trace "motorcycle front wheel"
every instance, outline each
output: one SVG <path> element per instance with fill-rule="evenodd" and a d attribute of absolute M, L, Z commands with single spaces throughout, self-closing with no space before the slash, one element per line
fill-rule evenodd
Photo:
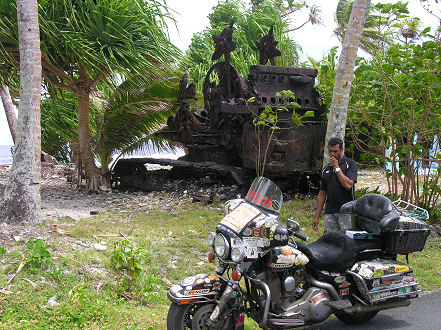
<path fill-rule="evenodd" d="M 187 329 L 198 330 L 206 329 L 205 324 L 215 308 L 215 304 L 199 305 L 178 305 L 173 303 L 170 307 L 167 318 L 167 330 L 183 330 Z M 220 320 L 213 329 L 233 329 L 233 321 L 231 317 L 225 320 Z"/>
<path fill-rule="evenodd" d="M 196 305 L 179 305 L 172 303 L 169 309 L 167 317 L 167 330 L 180 330 L 191 329 L 191 324 L 193 316 L 196 310 Z"/>
<path fill-rule="evenodd" d="M 378 314 L 378 311 L 373 311 L 371 312 L 357 313 L 351 314 L 345 313 L 341 313 L 335 314 L 338 319 L 343 322 L 351 325 L 363 323 L 367 322 Z"/>

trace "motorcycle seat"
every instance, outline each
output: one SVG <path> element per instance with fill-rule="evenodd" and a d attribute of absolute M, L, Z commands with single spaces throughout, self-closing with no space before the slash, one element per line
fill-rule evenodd
<path fill-rule="evenodd" d="M 370 233 L 379 234 L 383 232 L 389 232 L 394 231 L 399 220 L 400 216 L 390 199 L 382 195 L 370 193 L 372 194 L 367 194 L 353 201 L 347 203 L 341 206 L 340 211 L 341 213 L 354 214 L 356 215 L 357 227 Z"/>
<path fill-rule="evenodd" d="M 309 264 L 318 270 L 336 271 L 340 272 L 351 267 L 357 260 L 357 256 L 361 251 L 370 250 L 381 249 L 382 245 L 382 239 L 375 237 L 374 239 L 364 240 L 355 240 L 347 236 L 345 230 L 335 232 L 330 232 L 325 234 L 316 241 L 308 245 L 297 242 L 298 248 L 303 253 L 309 258 L 310 262 Z"/>

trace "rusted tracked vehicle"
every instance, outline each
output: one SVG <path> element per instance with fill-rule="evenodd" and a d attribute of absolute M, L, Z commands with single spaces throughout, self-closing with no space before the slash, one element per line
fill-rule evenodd
<path fill-rule="evenodd" d="M 280 55 L 271 30 L 261 41 L 256 42 L 260 52 L 260 65 L 251 65 L 248 78 L 244 79 L 230 62 L 230 53 L 237 47 L 232 39 L 232 24 L 219 35 L 212 36 L 216 44 L 213 60 L 218 60 L 223 54 L 225 60 L 214 64 L 207 73 L 203 88 L 204 108 L 192 113 L 187 99 L 195 98 L 195 87 L 193 83 L 188 86 L 186 76 L 182 77 L 178 101 L 179 108 L 176 114 L 168 119 L 168 131 L 161 132 L 159 136 L 184 144 L 189 153 L 178 161 L 170 161 L 146 159 L 130 159 L 120 160 L 120 170 L 131 166 L 141 172 L 143 163 L 158 163 L 190 168 L 195 165 L 226 175 L 231 174 L 240 185 L 244 184 L 255 175 L 256 164 L 263 162 L 266 154 L 264 174 L 285 187 L 302 192 L 310 191 L 310 184 L 317 186 L 322 166 L 323 152 L 326 129 L 325 105 L 319 103 L 319 94 L 314 87 L 317 70 L 301 68 L 275 66 L 274 57 Z M 256 128 L 252 121 L 263 111 L 266 105 L 275 109 L 282 105 L 288 108 L 288 112 L 279 112 L 277 125 L 281 129 L 276 130 L 267 147 L 269 136 L 266 131 L 256 135 Z M 314 117 L 302 118 L 302 126 L 294 127 L 291 119 L 294 110 L 301 116 L 308 111 L 314 112 Z M 294 91 L 295 99 L 285 99 L 275 94 L 282 90 Z M 294 107 L 287 104 L 293 101 L 301 107 Z M 247 102 L 250 98 L 254 98 L 254 103 Z M 265 65 L 269 59 L 272 65 Z M 116 176 L 122 176 L 116 171 Z"/>

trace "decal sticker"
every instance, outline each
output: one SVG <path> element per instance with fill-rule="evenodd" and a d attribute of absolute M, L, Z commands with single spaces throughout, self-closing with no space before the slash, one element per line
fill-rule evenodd
<path fill-rule="evenodd" d="M 247 250 L 247 257 L 251 259 L 259 258 L 258 257 L 257 247 L 248 247 Z"/>
<path fill-rule="evenodd" d="M 236 247 L 240 247 L 243 246 L 243 243 L 242 239 L 238 238 L 231 238 L 231 246 L 232 248 Z"/>
<path fill-rule="evenodd" d="M 359 271 L 360 276 L 361 275 L 369 278 L 372 277 L 373 273 L 372 270 L 369 269 L 366 265 L 362 265 Z"/>
<path fill-rule="evenodd" d="M 341 296 L 348 295 L 349 293 L 349 288 L 345 288 L 345 289 L 340 290 L 339 295 Z"/>
<path fill-rule="evenodd" d="M 384 274 L 384 270 L 382 269 L 375 269 L 373 273 L 373 276 L 376 277 L 383 276 Z"/>
<path fill-rule="evenodd" d="M 273 202 L 272 199 L 267 196 L 261 195 L 259 194 L 255 191 L 250 189 L 246 197 L 249 200 L 255 203 L 265 207 L 267 208 L 271 208 L 272 202 Z"/>
<path fill-rule="evenodd" d="M 237 317 L 236 318 L 236 326 L 239 326 L 244 324 L 244 314 L 242 314 Z"/>
<path fill-rule="evenodd" d="M 286 255 L 291 255 L 293 251 L 292 250 L 289 246 L 286 246 L 282 247 L 283 254 Z"/>
<path fill-rule="evenodd" d="M 269 239 L 272 240 L 274 238 L 274 234 L 278 226 L 278 224 L 273 224 L 275 225 L 271 226 L 269 235 Z"/>
<path fill-rule="evenodd" d="M 241 231 L 250 221 L 261 213 L 258 209 L 251 205 L 246 203 L 242 203 L 235 209 L 230 213 L 224 217 L 220 223 L 222 225 L 224 225 L 230 228 L 239 235 Z"/>
<path fill-rule="evenodd" d="M 346 281 L 346 277 L 344 276 L 338 276 L 333 280 L 337 283 L 342 283 Z"/>
<path fill-rule="evenodd" d="M 266 221 L 266 219 L 264 215 L 262 213 L 263 218 L 262 219 L 258 219 L 256 222 L 256 227 L 261 227 Z"/>
<path fill-rule="evenodd" d="M 219 291 L 221 287 L 221 283 L 219 282 L 215 282 L 213 285 L 213 290 L 218 291 Z"/>
<path fill-rule="evenodd" d="M 181 281 L 180 285 L 183 286 L 187 286 L 192 284 L 196 281 L 196 277 L 195 276 L 191 276 L 186 278 L 182 281 Z"/>
<path fill-rule="evenodd" d="M 288 240 L 288 236 L 283 234 L 275 234 L 274 237 L 275 240 L 282 241 Z"/>
<path fill-rule="evenodd" d="M 270 267 L 275 268 L 288 268 L 293 266 L 293 263 L 283 263 L 285 264 L 279 263 L 274 263 L 270 264 Z"/>
<path fill-rule="evenodd" d="M 264 226 L 263 225 L 260 229 L 260 236 L 263 237 L 267 237 L 268 235 L 268 228 Z"/>
<path fill-rule="evenodd" d="M 279 202 L 274 200 L 271 205 L 274 210 L 279 210 L 280 206 Z"/>
<path fill-rule="evenodd" d="M 395 272 L 397 273 L 409 271 L 409 267 L 407 266 L 395 266 Z"/>
<path fill-rule="evenodd" d="M 339 283 L 339 288 L 345 288 L 349 286 L 350 286 L 351 283 L 349 282 L 344 282 L 340 284 Z"/>
<path fill-rule="evenodd" d="M 205 283 L 210 283 L 211 282 L 209 278 L 208 277 L 204 279 Z"/>
<path fill-rule="evenodd" d="M 245 229 L 244 227 L 243 233 L 242 231 L 243 236 L 251 236 L 252 232 L 251 228 L 247 227 Z"/>
<path fill-rule="evenodd" d="M 261 233 L 260 228 L 254 227 L 252 229 L 252 236 L 255 237 L 260 237 Z"/>
<path fill-rule="evenodd" d="M 247 247 L 262 247 L 269 246 L 269 240 L 266 238 L 247 237 L 244 237 L 243 240 L 243 245 Z"/>
<path fill-rule="evenodd" d="M 296 258 L 294 255 L 279 255 L 277 261 L 277 263 L 294 263 Z"/>
<path fill-rule="evenodd" d="M 326 295 L 322 292 L 316 295 L 316 296 L 311 299 L 313 300 L 311 300 L 313 304 L 317 304 L 318 303 L 322 300 L 326 299 Z"/>
<path fill-rule="evenodd" d="M 210 289 L 199 289 L 197 290 L 189 290 L 184 292 L 184 295 L 201 295 L 210 293 Z"/>

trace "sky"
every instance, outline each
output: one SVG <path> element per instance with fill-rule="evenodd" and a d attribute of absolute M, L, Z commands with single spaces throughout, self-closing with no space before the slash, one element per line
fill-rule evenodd
<path fill-rule="evenodd" d="M 335 27 L 334 14 L 338 0 L 311 0 L 307 3 L 311 5 L 315 4 L 320 7 L 322 20 L 322 24 L 313 26 L 309 24 L 291 34 L 292 38 L 302 47 L 304 60 L 308 56 L 318 59 L 322 58 L 333 46 L 338 46 L 339 42 L 333 34 L 333 30 Z M 168 6 L 176 12 L 173 15 L 177 22 L 179 33 L 173 24 L 169 24 L 169 30 L 171 41 L 183 51 L 185 51 L 189 44 L 194 33 L 201 31 L 208 26 L 209 22 L 207 16 L 211 12 L 211 8 L 217 4 L 219 0 L 166 0 Z M 420 5 L 418 0 L 408 0 L 411 15 L 424 18 L 424 26 L 436 26 L 437 21 L 434 17 L 427 15 Z M 12 145 L 12 141 L 3 107 L 0 101 L 0 145 Z M 293 26 L 296 27 L 305 21 L 307 16 L 307 11 L 297 21 L 293 21 Z"/>

